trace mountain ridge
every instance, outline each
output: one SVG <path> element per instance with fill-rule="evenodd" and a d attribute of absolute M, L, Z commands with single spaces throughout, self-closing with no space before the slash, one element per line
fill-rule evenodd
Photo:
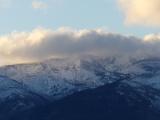
<path fill-rule="evenodd" d="M 128 97 L 132 98 L 130 102 L 138 102 L 139 99 L 147 101 L 151 104 L 148 105 L 153 107 L 156 111 L 160 111 L 160 59 L 154 58 L 145 59 L 141 60 L 132 60 L 125 64 L 121 64 L 117 59 L 119 58 L 115 58 L 86 57 L 88 58 L 76 59 L 56 59 L 57 60 L 52 59 L 38 63 L 34 64 L 12 65 L 0 67 L 0 83 L 2 83 L 1 79 L 8 83 L 6 87 L 1 84 L 0 89 L 4 87 L 6 88 L 4 91 L 0 91 L 0 102 L 1 107 L 6 109 L 0 109 L 0 113 L 6 110 L 17 114 L 25 111 L 34 110 L 40 106 L 44 106 L 53 102 L 66 100 L 69 97 L 73 97 L 75 99 L 74 95 L 82 93 L 89 90 L 97 92 L 98 88 L 103 88 L 105 85 L 111 92 L 106 94 L 102 93 L 105 96 L 112 94 L 113 89 L 113 93 L 119 96 L 125 95 L 123 99 L 128 99 Z M 7 95 L 12 99 L 2 99 L 1 96 L 9 90 L 12 94 Z M 19 108 L 19 104 L 23 104 L 19 112 L 18 113 L 16 108 Z M 12 107 L 14 109 L 15 107 L 15 112 L 9 109 Z M 32 107 L 26 108 L 24 107 L 27 105 Z M 17 87 L 18 91 L 13 89 Z M 95 99 L 100 96 L 96 95 Z M 111 101 L 106 102 L 107 105 Z M 130 104 L 130 103 L 126 101 L 126 104 Z M 109 87 L 107 86 L 113 86 L 113 88 Z M 8 116 L 14 116 L 14 114 L 10 115 Z M 5 100 L 2 103 L 1 100 Z M 14 101 L 16 103 L 13 105 Z M 131 92 L 131 94 L 127 92 Z M 8 120 L 12 120 L 11 118 Z"/>

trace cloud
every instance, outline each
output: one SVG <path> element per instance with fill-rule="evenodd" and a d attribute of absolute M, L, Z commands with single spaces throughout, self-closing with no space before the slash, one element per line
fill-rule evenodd
<path fill-rule="evenodd" d="M 47 3 L 44 2 L 39 0 L 34 0 L 32 3 L 32 7 L 35 9 L 46 9 L 48 7 Z"/>
<path fill-rule="evenodd" d="M 148 26 L 153 26 L 157 27 L 158 26 L 159 28 L 160 24 L 160 0 L 118 0 L 120 5 L 122 9 L 125 14 L 126 19 L 125 20 L 126 24 L 131 24 L 135 25 L 136 24 Z"/>
<path fill-rule="evenodd" d="M 91 30 L 85 29 L 81 30 L 77 30 L 65 28 L 59 28 L 58 30 L 54 30 L 38 28 L 30 32 L 13 32 L 7 35 L 0 36 L 0 65 L 9 64 L 14 64 L 18 63 L 31 62 L 39 60 L 42 60 L 54 57 L 58 57 L 79 56 L 88 54 L 95 55 L 111 56 L 118 55 L 122 57 L 126 56 L 139 57 L 144 57 L 150 55 L 159 55 L 160 49 L 160 35 L 148 35 L 142 39 L 135 37 L 131 37 L 113 33 L 109 33 L 104 30 L 100 29 Z"/>
<path fill-rule="evenodd" d="M 144 41 L 152 43 L 155 43 L 160 42 L 160 34 L 148 34 L 150 35 L 146 35 L 144 38 Z"/>

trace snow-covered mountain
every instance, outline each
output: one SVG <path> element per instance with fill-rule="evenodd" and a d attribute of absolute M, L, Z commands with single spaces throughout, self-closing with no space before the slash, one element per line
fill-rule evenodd
<path fill-rule="evenodd" d="M 6 117 L 10 118 L 11 117 L 20 111 L 22 111 L 27 110 L 40 105 L 43 105 L 47 100 L 41 96 L 38 95 L 31 91 L 27 90 L 27 87 L 21 84 L 14 80 L 4 76 L 0 76 L 0 119 L 5 120 Z"/>
<path fill-rule="evenodd" d="M 135 59 L 129 59 L 126 61 L 118 57 L 104 57 L 86 56 L 79 58 L 80 57 L 72 58 L 56 59 L 52 59 L 41 62 L 30 64 L 25 64 L 13 65 L 5 66 L 0 68 L 0 75 L 4 77 L 0 77 L 0 99 L 3 97 L 12 95 L 12 92 L 20 95 L 24 95 L 24 93 L 28 93 L 28 91 L 49 100 L 62 98 L 73 93 L 88 89 L 95 88 L 108 84 L 118 83 L 122 83 L 127 84 L 142 94 L 150 96 L 151 100 L 154 104 L 152 105 L 160 107 L 160 65 L 160 58 L 148 58 L 139 60 Z M 147 93 L 148 91 L 155 91 L 150 93 Z"/>
<path fill-rule="evenodd" d="M 143 84 L 148 84 L 152 86 L 160 89 L 160 81 L 158 80 L 160 73 L 160 59 L 147 59 L 136 61 L 135 60 L 124 64 L 119 61 L 118 58 L 105 58 L 95 57 L 91 56 L 93 57 L 79 58 L 54 59 L 52 59 L 39 63 L 29 64 L 13 65 L 2 67 L 0 69 L 0 75 L 5 76 L 18 82 L 19 84 L 27 86 L 30 90 L 36 91 L 38 93 L 51 96 L 56 96 L 60 95 L 60 97 L 63 91 L 65 94 L 71 91 L 77 91 L 82 90 L 88 88 L 94 88 L 103 85 L 107 83 L 111 83 L 122 78 L 131 77 L 135 81 L 140 82 Z M 141 79 L 142 80 L 137 80 L 137 79 Z"/>
<path fill-rule="evenodd" d="M 106 70 L 102 63 L 96 59 L 88 59 L 88 58 L 84 60 L 78 59 L 61 59 L 49 60 L 39 63 L 33 64 L 19 65 L 15 65 L 7 66 L 0 68 L 0 75 L 6 76 L 10 78 L 15 80 L 23 85 L 27 86 L 30 90 L 34 91 L 39 94 L 42 94 L 48 96 L 53 96 L 60 97 L 71 93 L 75 91 L 79 91 L 88 88 L 94 88 L 105 84 L 103 83 L 109 82 L 110 79 L 115 79 L 110 77 L 121 77 L 119 76 L 111 76 L 112 72 Z M 103 80 L 107 78 L 101 78 L 101 77 L 108 77 L 108 80 Z M 103 76 L 100 74 L 104 74 Z"/>

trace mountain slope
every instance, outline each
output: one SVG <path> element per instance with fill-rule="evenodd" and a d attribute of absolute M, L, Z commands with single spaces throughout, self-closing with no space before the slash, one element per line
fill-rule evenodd
<path fill-rule="evenodd" d="M 26 85 L 31 90 L 39 94 L 55 98 L 59 98 L 69 94 L 89 88 L 95 88 L 97 87 L 116 80 L 124 76 L 125 77 L 122 73 L 117 73 L 115 70 L 114 72 L 107 70 L 102 66 L 105 64 L 109 64 L 110 60 L 106 59 L 105 63 L 99 59 L 95 58 L 95 59 L 91 58 L 87 58 L 85 59 L 65 59 L 51 60 L 45 61 L 41 63 L 31 64 L 21 65 L 17 65 L 7 66 L 0 68 L 0 75 L 6 76 L 17 81 L 22 84 Z"/>
<path fill-rule="evenodd" d="M 36 108 L 31 111 L 25 111 L 25 112 L 21 114 L 24 116 L 17 116 L 16 115 L 15 120 L 47 120 L 54 120 L 52 119 L 59 120 L 108 120 L 106 119 L 113 120 L 118 120 L 116 119 L 125 120 L 159 120 L 160 116 L 160 112 L 156 111 L 152 105 L 152 104 L 148 98 L 149 97 L 145 94 L 140 93 L 130 86 L 126 85 L 128 84 L 123 84 L 119 83 L 121 84 L 115 84 L 105 85 L 105 86 L 90 90 L 84 90 L 86 91 L 76 93 L 58 101 L 56 101 L 45 106 Z"/>
<path fill-rule="evenodd" d="M 80 113 L 83 113 L 82 116 L 84 119 L 87 115 L 91 117 L 91 114 L 93 114 L 93 118 L 97 119 L 100 118 L 100 113 L 105 118 L 117 119 L 120 114 L 123 119 L 128 119 L 129 116 L 132 116 L 136 120 L 139 118 L 143 118 L 140 120 L 158 120 L 159 116 L 160 104 L 160 58 L 150 58 L 138 60 L 134 59 L 130 59 L 126 62 L 116 57 L 109 57 L 111 58 L 103 57 L 88 56 L 83 58 L 74 58 L 56 59 L 52 59 L 38 63 L 6 66 L 0 68 L 0 114 L 0 118 L 7 120 L 13 120 L 15 117 L 15 120 L 32 120 L 32 116 L 34 118 L 33 120 L 44 118 L 41 120 L 50 120 L 54 118 L 58 118 L 55 120 L 64 120 L 63 116 L 71 120 L 77 116 L 72 117 L 72 112 L 76 115 L 81 117 Z M 5 116 L 10 117 L 4 119 Z M 41 115 L 42 116 L 38 116 L 37 113 Z M 113 116 L 115 112 L 117 115 Z M 125 117 L 126 114 L 130 115 Z M 94 111 L 92 111 L 92 105 Z M 86 113 L 82 112 L 86 110 Z M 98 118 L 95 116 L 98 114 Z M 147 114 L 148 116 L 144 116 Z"/>
<path fill-rule="evenodd" d="M 47 101 L 42 97 L 34 93 L 29 91 L 23 86 L 19 83 L 14 80 L 8 78 L 3 76 L 0 76 L 0 119 L 5 120 L 10 118 L 11 119 L 13 115 L 18 114 L 18 112 L 30 109 L 38 105 L 44 105 Z"/>
<path fill-rule="evenodd" d="M 108 58 L 94 57 L 88 56 L 84 58 L 79 58 L 53 59 L 45 61 L 40 63 L 20 65 L 14 65 L 2 67 L 0 69 L 0 75 L 6 76 L 17 81 L 18 82 L 28 87 L 32 91 L 36 92 L 36 93 L 47 97 L 60 98 L 73 93 L 79 91 L 89 88 L 95 88 L 107 84 L 112 83 L 122 78 L 132 78 L 132 81 L 139 82 L 139 83 L 148 85 L 152 87 L 157 87 L 155 88 L 160 89 L 160 59 L 154 58 L 150 59 L 138 60 L 134 60 L 132 59 L 127 62 L 120 62 L 123 61 L 115 57 Z"/>

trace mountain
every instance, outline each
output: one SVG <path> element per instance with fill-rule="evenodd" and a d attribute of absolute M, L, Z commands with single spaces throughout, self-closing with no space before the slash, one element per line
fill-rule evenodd
<path fill-rule="evenodd" d="M 126 75 L 122 73 L 120 73 L 116 71 L 110 71 L 106 69 L 104 65 L 106 64 L 107 65 L 111 64 L 112 66 L 112 60 L 108 59 L 105 60 L 97 58 L 93 58 L 87 57 L 89 58 L 81 59 L 53 59 L 45 61 L 40 63 L 20 65 L 15 65 L 7 66 L 0 68 L 0 75 L 6 76 L 17 81 L 18 82 L 28 87 L 30 90 L 47 97 L 53 97 L 54 99 L 63 97 L 72 93 L 75 92 L 90 88 L 95 88 L 99 86 L 101 86 L 107 83 L 115 81 L 120 78 L 122 77 L 126 77 Z"/>
<path fill-rule="evenodd" d="M 125 120 L 159 120 L 160 116 L 160 112 L 157 111 L 152 104 L 150 100 L 151 96 L 148 96 L 147 93 L 143 94 L 134 88 L 126 84 L 122 83 L 115 83 L 103 86 L 90 90 L 86 90 L 79 92 L 75 93 L 64 98 L 47 104 L 44 106 L 40 106 L 30 110 L 22 112 L 19 116 L 14 116 L 12 120 L 66 120 L 108 120 L 106 119 L 113 120 L 118 120 L 116 119 Z M 155 92 L 155 96 L 157 91 L 153 89 L 143 88 L 141 90 L 148 89 L 148 92 Z"/>
<path fill-rule="evenodd" d="M 107 117 L 114 120 L 119 117 L 126 119 L 130 116 L 134 116 L 135 120 L 142 118 L 141 120 L 158 120 L 160 113 L 160 59 L 151 57 L 140 59 L 131 58 L 125 59 L 118 56 L 114 57 L 83 56 L 85 57 L 78 57 L 58 59 L 51 59 L 44 61 L 31 64 L 23 64 L 0 67 L 0 112 L 2 117 L 7 116 L 4 120 L 23 120 L 36 120 L 36 119 L 43 120 L 50 120 L 54 118 L 57 120 L 70 120 L 75 119 L 76 115 L 81 116 L 79 113 L 83 113 L 82 115 L 82 119 L 89 117 L 93 114 L 92 120 L 102 120 L 107 118 Z M 125 118 L 119 115 L 126 115 L 127 118 Z M 41 115 L 42 119 L 40 119 L 37 113 Z M 72 119 L 72 113 L 75 114 Z M 22 117 L 26 115 L 25 119 Z M 67 116 L 64 118 L 60 116 Z M 16 108 L 13 110 L 10 108 Z M 97 118 L 96 115 L 100 117 Z M 100 118 L 101 114 L 102 118 Z"/>
<path fill-rule="evenodd" d="M 11 118 L 16 114 L 21 111 L 28 110 L 35 107 L 35 106 L 44 105 L 47 101 L 42 97 L 32 92 L 27 90 L 26 88 L 16 81 L 6 77 L 2 76 L 0 76 L 0 118 L 1 120 L 5 120 Z"/>

